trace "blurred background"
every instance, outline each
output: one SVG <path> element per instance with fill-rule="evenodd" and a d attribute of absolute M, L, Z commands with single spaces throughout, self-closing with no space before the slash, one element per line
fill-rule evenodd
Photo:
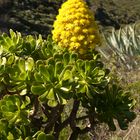
<path fill-rule="evenodd" d="M 55 17 L 58 12 L 58 10 L 63 2 L 67 0 L 0 0 L 0 31 L 3 32 L 8 32 L 10 28 L 19 31 L 24 34 L 42 34 L 44 38 L 45 37 L 49 34 L 52 28 L 53 21 L 55 20 Z M 101 27 L 102 28 L 110 27 L 114 27 L 117 29 L 127 24 L 134 23 L 139 20 L 140 20 L 140 14 L 139 10 L 140 6 L 140 0 L 86 0 L 89 6 L 95 15 L 96 20 Z"/>

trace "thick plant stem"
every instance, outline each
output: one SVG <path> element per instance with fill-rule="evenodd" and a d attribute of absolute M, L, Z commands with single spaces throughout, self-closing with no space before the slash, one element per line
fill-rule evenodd
<path fill-rule="evenodd" d="M 77 113 L 80 103 L 80 101 L 76 100 L 74 100 L 73 107 L 73 108 L 70 115 L 70 126 L 72 130 L 72 134 L 70 135 L 69 140 L 75 140 L 79 137 L 78 136 L 79 127 L 76 127 L 76 117 Z"/>
<path fill-rule="evenodd" d="M 58 118 L 56 122 L 55 121 L 54 130 L 54 135 L 56 140 L 60 138 L 59 137 L 61 130 L 62 130 L 60 126 L 62 125 L 61 119 L 61 115 L 63 111 L 64 107 L 62 104 L 59 109 L 58 116 Z"/>
<path fill-rule="evenodd" d="M 75 129 L 76 125 L 76 117 L 77 113 L 80 103 L 80 101 L 76 100 L 74 100 L 73 107 L 73 108 L 70 115 L 70 125 L 71 129 Z"/>

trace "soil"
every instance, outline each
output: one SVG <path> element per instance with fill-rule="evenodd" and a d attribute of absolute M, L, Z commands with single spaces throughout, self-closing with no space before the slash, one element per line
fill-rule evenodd
<path fill-rule="evenodd" d="M 128 24 L 134 23 L 140 20 L 140 0 L 91 0 L 95 2 L 91 4 L 93 4 L 91 8 L 94 9 L 94 3 L 97 7 L 95 15 L 97 20 L 98 20 L 103 27 L 110 26 L 112 26 L 116 28 L 120 28 L 120 26 Z"/>
<path fill-rule="evenodd" d="M 1 32 L 8 32 L 10 28 L 19 31 L 23 34 L 41 34 L 45 37 L 49 34 L 51 33 L 52 25 L 56 15 L 57 15 L 57 12 L 61 5 L 65 0 L 12 0 L 0 0 L 0 26 Z M 101 28 L 111 27 L 115 27 L 117 29 L 124 25 L 134 23 L 140 20 L 140 14 L 139 10 L 140 6 L 140 0 L 86 0 L 89 6 L 95 15 L 95 19 L 96 19 L 99 25 L 101 25 Z"/>

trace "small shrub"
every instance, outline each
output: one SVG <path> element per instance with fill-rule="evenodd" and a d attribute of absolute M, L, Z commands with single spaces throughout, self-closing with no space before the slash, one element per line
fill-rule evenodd
<path fill-rule="evenodd" d="M 65 127 L 70 126 L 71 131 L 69 139 L 76 139 L 79 135 L 84 134 L 94 129 L 99 122 L 106 122 L 111 130 L 115 130 L 116 128 L 114 121 L 115 118 L 118 122 L 121 129 L 127 129 L 129 123 L 136 117 L 132 110 L 134 102 L 129 93 L 124 91 L 119 85 L 112 83 L 110 79 L 113 79 L 108 75 L 109 71 L 105 69 L 99 58 L 99 54 L 94 50 L 93 51 L 92 60 L 83 60 L 79 58 L 79 54 L 60 49 L 56 44 L 55 45 L 49 36 L 47 40 L 43 40 L 42 37 L 36 38 L 30 35 L 23 38 L 20 33 L 16 33 L 10 30 L 10 36 L 3 34 L 0 38 L 1 47 L 0 48 L 0 139 L 6 140 L 9 139 L 27 139 L 25 140 L 35 139 L 40 140 L 53 138 L 58 139 L 60 133 Z M 63 117 L 66 112 L 63 112 L 64 108 L 71 99 L 72 101 L 72 109 L 68 116 Z M 80 103 L 85 111 L 80 117 L 77 114 Z M 90 125 L 83 125 L 85 126 L 78 125 L 80 122 L 85 120 Z"/>
<path fill-rule="evenodd" d="M 74 44 L 72 52 L 69 47 L 65 48 L 65 43 L 61 40 L 56 40 L 58 36 L 53 36 L 54 42 L 50 36 L 48 36 L 47 40 L 43 40 L 41 35 L 38 37 L 28 36 L 22 37 L 19 32 L 16 33 L 10 30 L 10 36 L 3 34 L 0 37 L 0 139 L 5 140 L 12 140 L 16 139 L 23 140 L 49 140 L 58 139 L 63 137 L 63 132 L 69 132 L 67 136 L 69 140 L 75 140 L 82 135 L 95 130 L 96 125 L 103 122 L 107 124 L 111 130 L 116 131 L 116 120 L 118 123 L 120 128 L 124 130 L 128 128 L 128 124 L 135 118 L 135 113 L 132 111 L 135 104 L 135 100 L 131 98 L 130 93 L 123 90 L 118 83 L 115 83 L 113 79 L 109 74 L 109 70 L 104 67 L 99 54 L 94 48 L 94 43 L 99 43 L 93 38 L 87 43 L 91 43 L 89 46 L 85 46 L 86 52 L 84 49 L 80 40 L 79 44 L 78 52 Z M 81 5 L 85 5 L 85 2 L 81 0 L 70 0 L 64 4 L 66 7 L 69 1 L 72 4 L 77 3 Z M 71 102 L 70 107 L 70 112 L 66 113 L 66 108 L 69 102 Z M 94 33 L 96 39 L 98 30 L 96 29 Z M 86 5 L 83 10 L 89 13 Z M 61 47 L 54 43 L 58 43 L 63 42 Z M 88 42 L 88 34 L 84 34 L 87 39 Z M 79 50 L 83 49 L 82 54 Z M 76 36 L 73 33 L 71 37 Z M 87 28 L 87 32 L 89 32 L 89 28 Z M 82 29 L 81 24 L 79 29 Z M 57 34 L 59 32 L 53 31 Z M 92 43 L 93 48 L 90 46 Z M 80 20 L 78 16 L 78 22 Z M 59 33 L 59 36 L 63 32 Z"/>
<path fill-rule="evenodd" d="M 140 26 L 139 22 L 133 25 L 127 25 L 126 27 L 122 28 L 117 31 L 116 32 L 113 28 L 111 35 L 110 33 L 104 33 L 104 37 L 106 42 L 107 42 L 107 48 L 105 49 L 100 49 L 100 51 L 107 60 L 108 60 L 112 57 L 114 57 L 117 62 L 118 65 L 122 66 L 122 65 L 129 70 L 134 68 L 139 67 L 140 49 L 140 32 L 139 28 Z"/>

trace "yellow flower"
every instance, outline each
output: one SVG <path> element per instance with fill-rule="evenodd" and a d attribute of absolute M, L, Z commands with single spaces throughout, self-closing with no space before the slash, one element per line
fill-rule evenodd
<path fill-rule="evenodd" d="M 77 33 L 82 29 L 78 26 L 74 28 L 74 33 Z"/>
<path fill-rule="evenodd" d="M 69 40 L 68 39 L 64 39 L 63 42 L 64 44 L 68 44 L 69 42 Z"/>
<path fill-rule="evenodd" d="M 86 3 L 84 0 L 67 0 L 66 2 L 62 4 L 61 9 L 59 9 L 59 13 L 56 18 L 56 20 L 53 25 L 52 37 L 55 42 L 58 43 L 59 46 L 66 48 L 66 47 L 71 51 L 75 51 L 80 53 L 81 54 L 88 52 L 89 49 L 93 48 L 98 44 L 100 43 L 100 38 L 98 28 L 93 16 Z"/>
<path fill-rule="evenodd" d="M 86 37 L 83 35 L 79 35 L 78 38 L 79 41 L 81 41 Z"/>
<path fill-rule="evenodd" d="M 75 42 L 77 41 L 77 37 L 73 36 L 70 40 L 70 41 Z"/>
<path fill-rule="evenodd" d="M 89 44 L 88 43 L 87 41 L 84 41 L 84 44 L 85 46 Z"/>
<path fill-rule="evenodd" d="M 74 41 L 73 43 L 72 41 L 70 44 L 70 49 L 74 47 L 75 45 Z"/>
<path fill-rule="evenodd" d="M 91 35 L 89 36 L 90 40 L 92 40 L 96 37 L 93 35 Z"/>
<path fill-rule="evenodd" d="M 77 48 L 77 49 L 81 46 L 80 43 L 76 42 L 78 43 L 75 43 L 75 48 Z"/>
<path fill-rule="evenodd" d="M 82 32 L 87 34 L 88 33 L 88 29 L 83 29 Z"/>
<path fill-rule="evenodd" d="M 66 30 L 72 30 L 74 27 L 74 25 L 70 23 L 66 24 L 67 25 L 63 28 Z"/>

